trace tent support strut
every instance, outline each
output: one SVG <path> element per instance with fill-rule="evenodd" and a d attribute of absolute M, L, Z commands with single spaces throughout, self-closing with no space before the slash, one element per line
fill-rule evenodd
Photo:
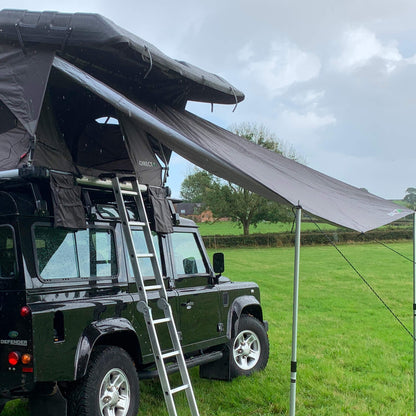
<path fill-rule="evenodd" d="M 299 278 L 300 250 L 301 222 L 301 218 L 302 210 L 300 206 L 296 206 L 296 219 L 295 242 L 294 276 L 293 303 L 292 335 L 292 345 L 291 368 L 290 400 L 290 416 L 295 416 L 296 408 L 296 387 L 297 365 L 297 337 L 298 315 L 298 300 Z"/>

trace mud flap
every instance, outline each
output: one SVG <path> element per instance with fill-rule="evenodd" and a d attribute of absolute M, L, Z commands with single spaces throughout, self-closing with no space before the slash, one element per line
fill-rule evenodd
<path fill-rule="evenodd" d="M 29 404 L 30 416 L 67 416 L 67 401 L 63 396 L 58 386 L 56 384 L 52 390 L 49 394 L 42 392 L 33 393 L 29 398 Z"/>
<path fill-rule="evenodd" d="M 216 361 L 206 364 L 200 365 L 199 374 L 201 378 L 220 380 L 231 381 L 230 362 L 230 358 L 231 350 L 228 344 L 224 349 L 222 358 Z"/>

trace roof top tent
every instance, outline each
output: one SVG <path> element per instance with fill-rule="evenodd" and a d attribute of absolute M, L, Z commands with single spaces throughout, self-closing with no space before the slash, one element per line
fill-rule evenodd
<path fill-rule="evenodd" d="M 88 176 L 98 177 L 106 172 L 128 175 L 136 174 L 141 184 L 163 186 L 171 153 L 171 149 L 147 132 L 130 117 L 53 66 L 54 61 L 57 57 L 83 71 L 133 102 L 150 111 L 162 105 L 180 110 L 184 109 L 188 100 L 234 105 L 244 99 L 244 95 L 225 80 L 185 62 L 173 60 L 165 55 L 154 46 L 119 27 L 109 20 L 97 14 L 44 12 L 31 12 L 19 10 L 1 10 L 0 15 L 0 168 L 0 177 L 8 178 L 12 175 L 21 175 L 29 167 L 68 172 L 77 177 Z"/>

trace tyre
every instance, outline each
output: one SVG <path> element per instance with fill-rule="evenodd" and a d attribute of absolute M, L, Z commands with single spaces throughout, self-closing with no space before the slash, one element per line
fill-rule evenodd
<path fill-rule="evenodd" d="M 231 342 L 231 346 L 230 369 L 231 377 L 235 377 L 241 375 L 249 375 L 266 367 L 269 355 L 269 343 L 267 333 L 264 327 L 259 320 L 250 315 L 241 315 L 237 333 Z"/>
<path fill-rule="evenodd" d="M 137 373 L 133 361 L 127 352 L 119 347 L 109 346 L 98 346 L 94 350 L 91 356 L 86 375 L 72 388 L 68 395 L 68 411 L 69 416 L 136 416 L 139 408 L 139 383 Z"/>

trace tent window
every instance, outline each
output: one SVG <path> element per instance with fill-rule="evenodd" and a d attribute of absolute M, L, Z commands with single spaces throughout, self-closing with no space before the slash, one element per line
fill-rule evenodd
<path fill-rule="evenodd" d="M 114 238 L 112 231 L 105 229 L 91 229 L 76 231 L 71 231 L 49 227 L 39 226 L 34 229 L 35 239 L 35 244 L 38 272 L 41 278 L 47 280 L 53 279 L 100 278 L 116 276 L 118 271 Z"/>
<path fill-rule="evenodd" d="M 124 142 L 124 138 L 117 119 L 105 116 L 96 119 L 87 123 L 78 140 L 76 162 L 83 167 L 108 170 L 117 169 L 133 171 L 133 169 Z"/>
<path fill-rule="evenodd" d="M 113 117 L 109 116 L 105 116 L 107 117 L 101 117 L 96 119 L 95 121 L 99 124 L 120 125 L 117 119 Z"/>

